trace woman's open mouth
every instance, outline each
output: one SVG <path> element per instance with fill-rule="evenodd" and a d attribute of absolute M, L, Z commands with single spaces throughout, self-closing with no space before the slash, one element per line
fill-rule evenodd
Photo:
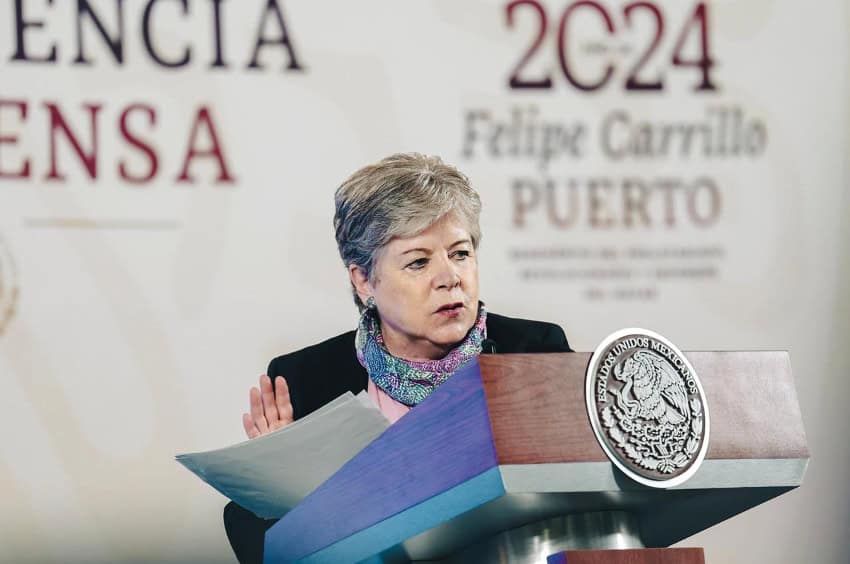
<path fill-rule="evenodd" d="M 454 303 L 449 303 L 442 306 L 435 312 L 449 317 L 454 317 L 460 314 L 464 307 L 463 302 L 452 302 Z"/>

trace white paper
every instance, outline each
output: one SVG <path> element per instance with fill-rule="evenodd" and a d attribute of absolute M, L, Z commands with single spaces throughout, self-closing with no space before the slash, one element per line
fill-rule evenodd
<path fill-rule="evenodd" d="M 178 461 L 218 491 L 260 517 L 267 518 L 281 517 L 352 458 L 389 426 L 389 422 L 371 401 L 364 391 L 356 396 L 348 392 L 309 415 L 272 433 L 227 447 L 205 452 L 176 455 Z"/>

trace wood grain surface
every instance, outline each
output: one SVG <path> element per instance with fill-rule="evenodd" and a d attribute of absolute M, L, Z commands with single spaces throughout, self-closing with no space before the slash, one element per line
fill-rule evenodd
<path fill-rule="evenodd" d="M 577 462 L 598 462 L 607 460 L 592 431 L 585 404 L 585 372 L 591 353 L 558 353 L 554 354 L 524 354 L 482 355 L 479 360 L 499 464 L 523 464 Z M 684 352 L 698 374 L 706 394 L 710 419 L 708 459 L 761 459 L 806 458 L 809 454 L 787 352 L 782 351 Z"/>

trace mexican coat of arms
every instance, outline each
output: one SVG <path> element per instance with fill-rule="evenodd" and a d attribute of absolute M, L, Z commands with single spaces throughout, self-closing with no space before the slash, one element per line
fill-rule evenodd
<path fill-rule="evenodd" d="M 586 401 L 591 424 L 597 439 L 611 461 L 632 479 L 652 487 L 666 488 L 681 484 L 696 472 L 707 450 L 709 434 L 709 415 L 704 392 L 696 373 L 686 357 L 669 341 L 656 333 L 641 329 L 625 329 L 608 336 L 591 356 L 586 378 Z"/>

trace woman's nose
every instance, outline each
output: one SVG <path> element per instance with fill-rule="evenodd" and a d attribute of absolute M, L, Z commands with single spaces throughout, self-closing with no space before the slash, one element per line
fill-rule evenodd
<path fill-rule="evenodd" d="M 437 272 L 435 273 L 434 284 L 437 289 L 447 288 L 450 289 L 460 284 L 461 278 L 456 264 L 448 257 L 444 257 L 439 263 Z"/>

